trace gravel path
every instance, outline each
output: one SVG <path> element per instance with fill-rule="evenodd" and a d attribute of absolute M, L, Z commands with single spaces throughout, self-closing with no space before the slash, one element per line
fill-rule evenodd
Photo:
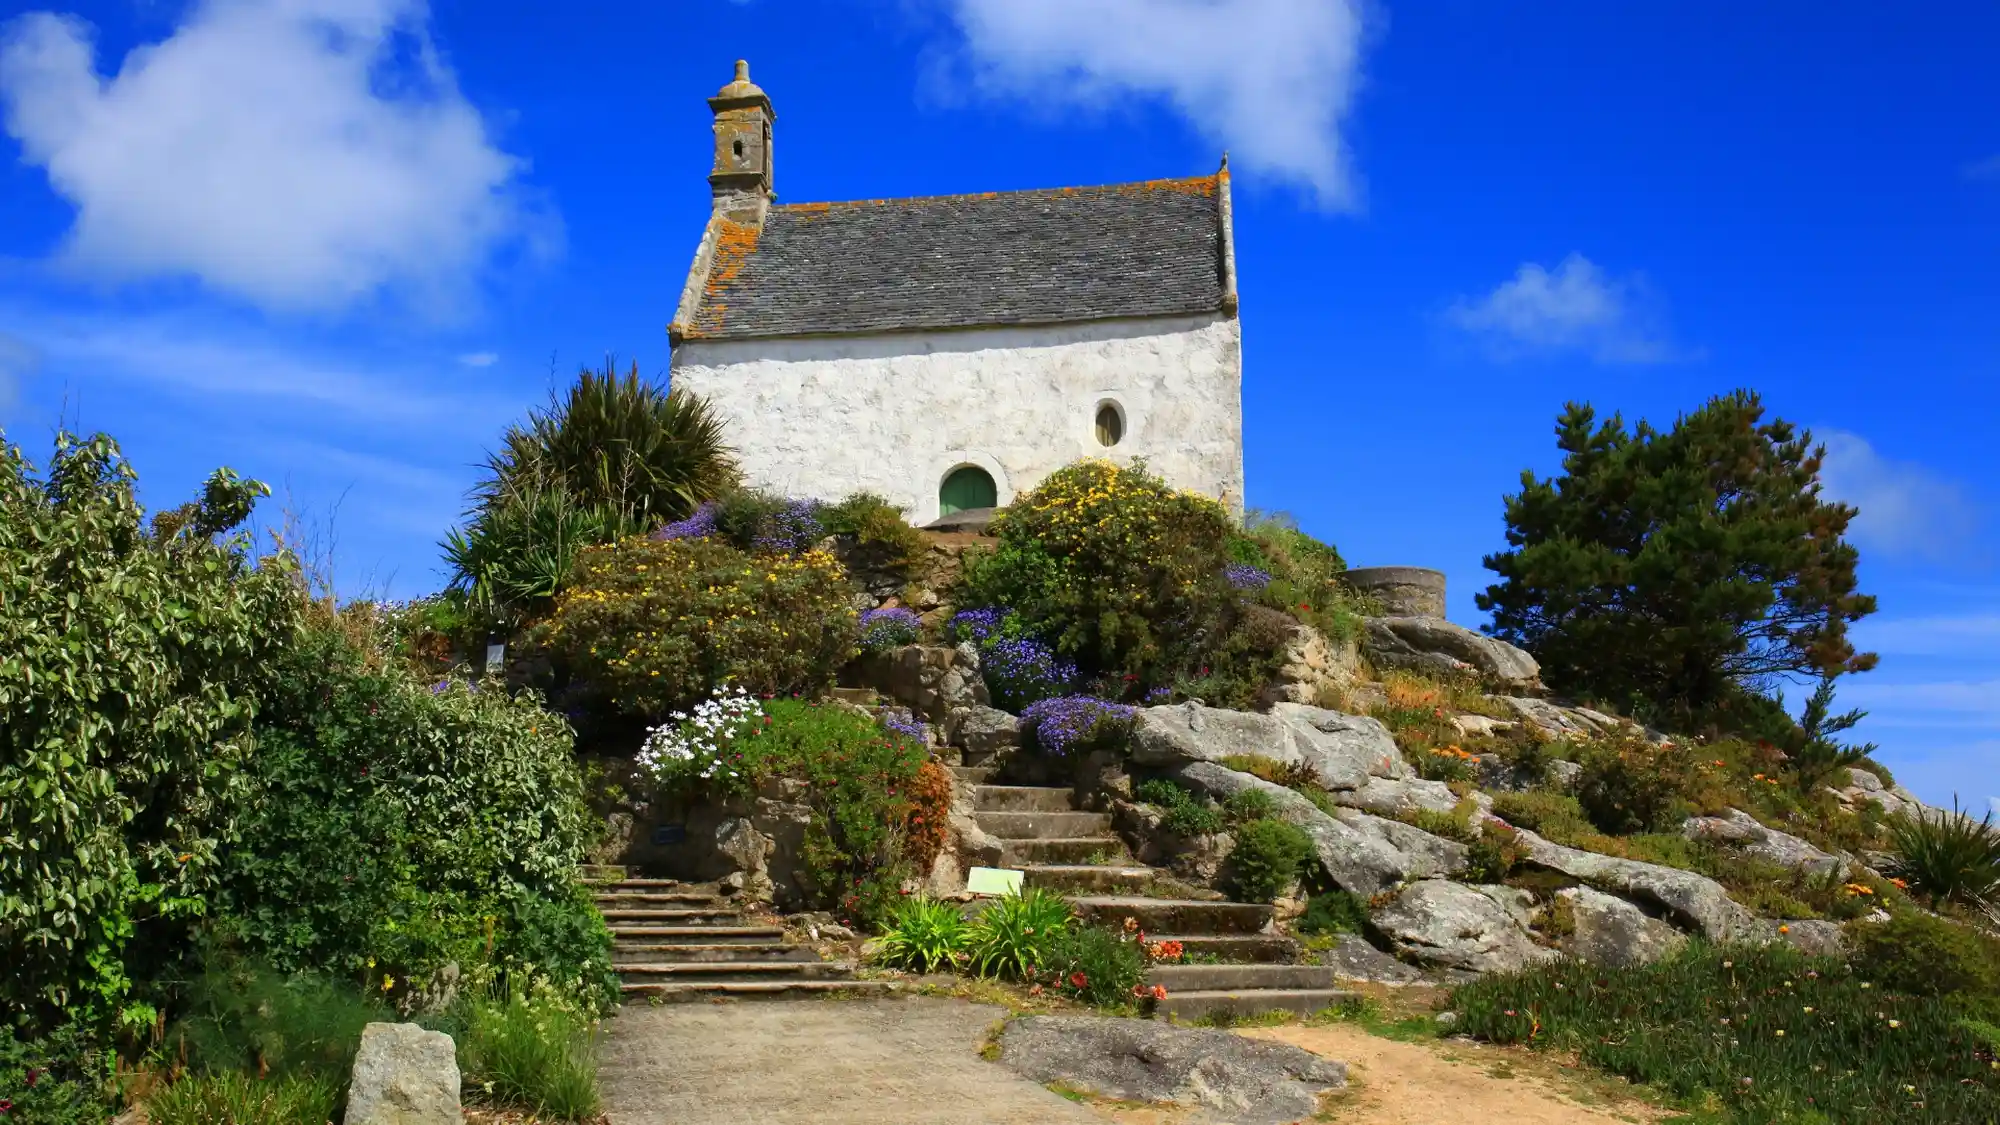
<path fill-rule="evenodd" d="M 822 1125 L 1102 1125 L 1106 1119 L 978 1056 L 989 1032 L 1006 1014 L 1003 1008 L 941 998 L 898 998 L 885 1000 L 772 1002 L 627 1006 L 608 1023 L 599 1074 L 610 1125 L 743 1125 L 747 1123 Z"/>

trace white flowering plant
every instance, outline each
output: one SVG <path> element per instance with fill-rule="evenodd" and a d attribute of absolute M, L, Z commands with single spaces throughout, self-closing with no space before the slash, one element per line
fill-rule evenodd
<path fill-rule="evenodd" d="M 748 781 L 744 760 L 745 742 L 770 722 L 759 699 L 739 686 L 720 685 L 714 688 L 709 698 L 696 705 L 692 712 L 673 712 L 668 722 L 650 729 L 637 757 L 638 764 L 662 787 L 712 786 L 725 789 L 743 787 Z"/>

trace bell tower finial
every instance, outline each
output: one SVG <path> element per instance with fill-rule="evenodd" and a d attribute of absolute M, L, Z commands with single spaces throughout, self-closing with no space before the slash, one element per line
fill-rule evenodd
<path fill-rule="evenodd" d="M 708 101 L 714 114 L 715 158 L 709 178 L 715 209 L 734 222 L 760 226 L 774 196 L 772 169 L 772 126 L 776 118 L 768 95 L 750 80 L 747 60 L 736 60 L 734 79 Z"/>

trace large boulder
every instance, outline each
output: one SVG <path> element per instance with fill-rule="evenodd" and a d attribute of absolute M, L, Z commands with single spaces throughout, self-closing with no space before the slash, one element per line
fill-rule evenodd
<path fill-rule="evenodd" d="M 1532 914 L 1532 897 L 1527 892 L 1504 886 L 1472 886 L 1431 878 L 1408 885 L 1387 906 L 1372 913 L 1370 923 L 1389 940 L 1401 956 L 1428 965 L 1477 973 L 1515 970 L 1555 958 L 1558 954 L 1534 943 L 1528 929 Z"/>
<path fill-rule="evenodd" d="M 1694 872 L 1599 854 L 1555 844 L 1526 829 L 1514 828 L 1514 834 L 1526 861 L 1567 875 L 1582 882 L 1655 906 L 1679 926 L 1698 931 L 1712 941 L 1755 940 L 1763 935 L 1755 916 L 1731 899 L 1720 883 Z"/>
<path fill-rule="evenodd" d="M 1626 900 L 1585 887 L 1560 890 L 1557 897 L 1569 906 L 1574 924 L 1573 932 L 1563 940 L 1564 951 L 1581 960 L 1611 967 L 1629 967 L 1657 961 L 1685 944 L 1687 936 L 1666 922 L 1647 913 Z"/>
<path fill-rule="evenodd" d="M 1332 795 L 1339 804 L 1384 816 L 1397 817 L 1420 809 L 1436 812 L 1451 812 L 1461 801 L 1445 782 L 1419 779 L 1395 780 L 1380 778 L 1372 778 L 1358 789 L 1336 792 Z M 1474 799 L 1484 807 L 1490 807 L 1490 799 L 1477 793 Z"/>
<path fill-rule="evenodd" d="M 1239 1125 L 1280 1125 L 1316 1115 L 1322 1093 L 1345 1087 L 1347 1067 L 1296 1047 L 1212 1029 L 1180 1027 L 1152 1020 L 1078 1016 L 1028 1016 L 1011 1021 L 1001 1034 L 999 1062 L 1038 1083 L 1059 1083 L 1109 1099 L 1183 1105 Z"/>
<path fill-rule="evenodd" d="M 1280 665 L 1273 682 L 1263 695 L 1266 703 L 1286 702 L 1316 706 L 1328 692 L 1341 688 L 1353 679 L 1358 671 L 1358 649 L 1352 642 L 1334 642 L 1311 626 L 1299 622 L 1288 637 L 1281 652 Z"/>
<path fill-rule="evenodd" d="M 1879 805 L 1883 813 L 1890 815 L 1909 814 L 1914 815 L 1923 812 L 1926 807 L 1916 795 L 1903 787 L 1886 785 L 1874 772 L 1863 768 L 1851 767 L 1838 773 L 1829 786 L 1834 796 L 1844 804 L 1858 808 L 1872 802 Z"/>
<path fill-rule="evenodd" d="M 1331 878 L 1342 888 L 1365 898 L 1412 879 L 1453 874 L 1465 867 L 1466 847 L 1402 823 L 1344 807 L 1330 814 L 1290 789 L 1210 762 L 1192 762 L 1177 769 L 1171 776 L 1184 784 L 1222 799 L 1245 790 L 1256 790 L 1269 796 L 1277 815 L 1301 828 L 1314 843 L 1315 854 Z"/>
<path fill-rule="evenodd" d="M 983 760 L 1019 744 L 1020 719 L 1008 712 L 979 703 L 952 711 L 947 724 L 947 741 L 966 750 L 969 756 Z"/>
<path fill-rule="evenodd" d="M 1541 688 L 1539 666 L 1532 656 L 1515 646 L 1465 628 L 1440 617 L 1382 617 L 1366 619 L 1364 650 L 1376 667 L 1404 669 L 1438 675 L 1474 675 L 1494 687 L 1511 691 L 1535 691 Z"/>
<path fill-rule="evenodd" d="M 1317 955 L 1316 964 L 1331 968 L 1338 979 L 1376 983 L 1394 988 L 1426 981 L 1424 972 L 1380 950 L 1358 935 L 1348 934 L 1337 938 L 1333 946 Z"/>
<path fill-rule="evenodd" d="M 954 711 L 991 704 L 980 670 L 978 652 L 969 644 L 954 646 L 908 645 L 880 654 L 865 656 L 856 665 L 862 686 L 871 688 L 912 710 L 927 723 L 946 725 Z"/>
<path fill-rule="evenodd" d="M 1217 762 L 1233 756 L 1259 757 L 1280 763 L 1300 763 L 1310 768 L 1321 785 L 1330 790 L 1356 789 L 1373 777 L 1399 779 L 1415 776 L 1387 729 L 1377 720 L 1295 703 L 1277 703 L 1268 714 L 1226 710 L 1191 702 L 1141 710 L 1132 739 L 1132 760 L 1140 765 L 1172 766 L 1193 762 Z"/>
<path fill-rule="evenodd" d="M 344 1125 L 463 1125 L 460 1080 L 452 1037 L 441 1032 L 430 1031 L 413 1024 L 371 1023 L 365 1026 L 351 1072 Z"/>
<path fill-rule="evenodd" d="M 1769 828 L 1741 810 L 1731 808 L 1722 817 L 1691 817 L 1683 822 L 1681 833 L 1689 839 L 1728 848 L 1754 859 L 1820 876 L 1847 873 L 1848 862 L 1826 852 L 1803 840 L 1778 830 Z"/>

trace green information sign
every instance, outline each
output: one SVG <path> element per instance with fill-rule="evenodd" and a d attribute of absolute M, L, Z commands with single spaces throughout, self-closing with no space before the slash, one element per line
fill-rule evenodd
<path fill-rule="evenodd" d="M 969 869 L 967 880 L 967 890 L 972 894 L 1003 897 L 1019 894 L 1023 884 L 1024 871 L 976 867 Z"/>

